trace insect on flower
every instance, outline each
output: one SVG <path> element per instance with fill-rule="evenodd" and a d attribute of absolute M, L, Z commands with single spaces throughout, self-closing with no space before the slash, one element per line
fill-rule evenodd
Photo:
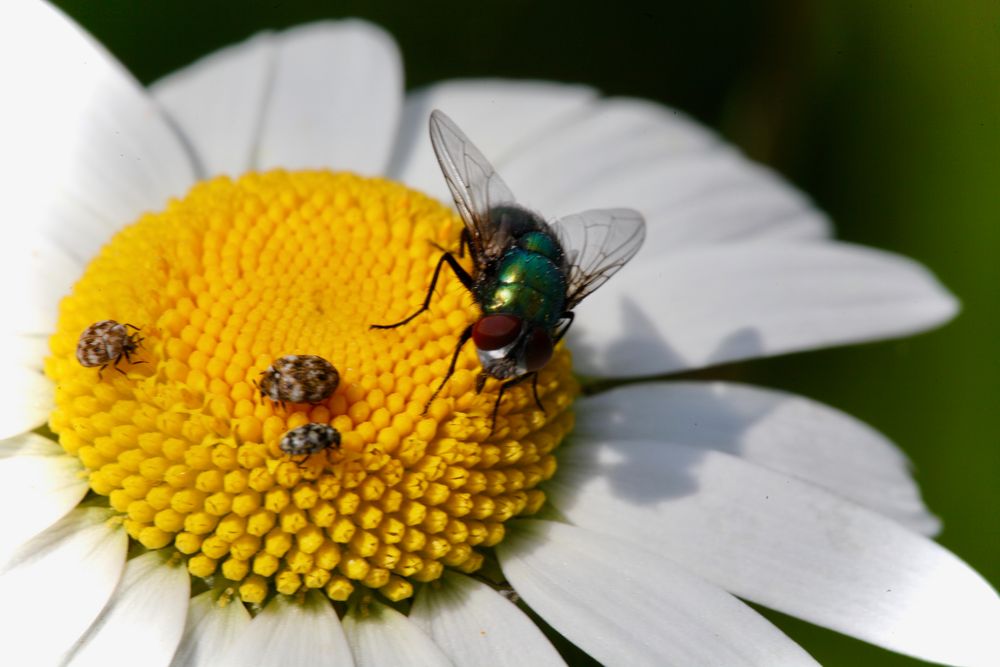
<path fill-rule="evenodd" d="M 281 450 L 290 456 L 303 456 L 300 464 L 311 455 L 325 450 L 331 447 L 335 448 L 339 447 L 341 440 L 340 432 L 328 424 L 314 423 L 309 423 L 286 432 L 279 444 Z"/>
<path fill-rule="evenodd" d="M 126 374 L 117 366 L 123 356 L 131 364 L 131 354 L 137 350 L 143 338 L 138 335 L 139 327 L 127 323 L 123 324 L 112 320 L 103 320 L 90 325 L 81 334 L 77 345 L 76 356 L 80 364 L 85 367 L 99 367 L 99 374 L 111 363 L 119 373 Z M 133 329 L 136 333 L 128 333 L 129 328 Z M 134 363 L 145 363 L 140 361 Z"/>
<path fill-rule="evenodd" d="M 331 363 L 322 357 L 314 355 L 286 355 L 274 361 L 261 375 L 259 382 L 253 382 L 264 398 L 268 398 L 274 403 L 279 403 L 284 407 L 285 403 L 318 403 L 328 398 L 336 389 L 339 383 L 339 373 Z"/>
<path fill-rule="evenodd" d="M 551 359 L 555 344 L 565 336 L 574 318 L 573 309 L 629 261 L 639 249 L 646 235 L 642 215 L 631 209 L 590 210 L 546 223 L 539 215 L 520 206 L 493 167 L 450 118 L 435 109 L 429 119 L 431 144 L 465 226 L 461 235 L 458 256 L 468 247 L 472 258 L 472 271 L 466 271 L 451 252 L 444 252 L 437 264 L 422 307 L 406 318 L 393 324 L 376 324 L 372 328 L 389 329 L 405 325 L 427 309 L 443 266 L 449 266 L 483 311 L 479 319 L 462 331 L 446 375 L 431 397 L 432 401 L 454 372 L 461 348 L 472 338 L 482 367 L 476 383 L 480 392 L 489 376 L 502 381 L 491 417 L 493 425 L 505 390 L 530 379 L 536 404 L 544 411 L 537 389 L 538 373 Z"/>

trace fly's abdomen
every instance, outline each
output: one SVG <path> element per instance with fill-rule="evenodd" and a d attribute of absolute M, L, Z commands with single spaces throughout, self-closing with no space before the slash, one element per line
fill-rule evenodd
<path fill-rule="evenodd" d="M 557 323 L 564 307 L 566 287 L 564 275 L 557 265 L 544 255 L 514 247 L 504 255 L 499 264 L 495 280 L 487 284 L 482 300 L 485 313 L 505 313 L 518 316 L 528 321 L 550 328 Z"/>

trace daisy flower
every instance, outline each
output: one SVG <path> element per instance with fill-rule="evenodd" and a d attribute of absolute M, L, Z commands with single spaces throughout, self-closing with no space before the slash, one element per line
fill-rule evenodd
<path fill-rule="evenodd" d="M 596 387 L 736 360 L 914 333 L 949 320 L 956 302 L 922 266 L 896 255 L 832 241 L 828 222 L 804 197 L 682 115 L 647 101 L 603 98 L 588 87 L 539 82 L 457 81 L 403 94 L 400 57 L 389 35 L 362 21 L 325 22 L 262 35 L 222 50 L 144 90 L 94 41 L 53 7 L 33 0 L 11 0 L 0 7 L 0 50 L 7 93 L 0 126 L 8 240 L 0 251 L 10 278 L 2 335 L 4 410 L 0 426 L 0 645 L 15 664 L 269 665 L 562 664 L 535 617 L 605 664 L 813 664 L 807 653 L 741 600 L 751 601 L 908 655 L 953 664 L 997 664 L 1000 601 L 971 568 L 929 539 L 939 526 L 923 505 L 900 450 L 863 423 L 804 398 L 726 382 L 634 382 L 582 397 Z M 457 248 L 462 227 L 426 137 L 427 117 L 433 108 L 445 109 L 479 145 L 527 207 L 554 215 L 623 204 L 644 212 L 648 240 L 633 262 L 581 305 L 571 334 L 540 374 L 540 411 L 527 383 L 507 392 L 493 425 L 496 382 L 476 392 L 477 356 L 465 348 L 446 387 L 434 398 L 462 329 L 478 317 L 478 306 L 453 278 L 441 283 L 428 312 L 400 329 L 371 330 L 372 323 L 400 321 L 422 302 L 442 248 Z M 312 404 L 263 399 L 262 374 L 280 357 L 319 355 L 339 371 L 334 393 Z M 286 433 L 310 423 L 335 428 L 342 440 L 298 458 L 281 449 Z"/>

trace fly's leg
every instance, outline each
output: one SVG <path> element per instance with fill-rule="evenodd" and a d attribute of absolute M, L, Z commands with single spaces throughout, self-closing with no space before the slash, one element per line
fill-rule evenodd
<path fill-rule="evenodd" d="M 463 228 L 460 234 L 460 242 L 459 246 L 458 255 L 460 258 L 464 258 L 465 253 L 465 249 L 471 247 L 470 238 L 468 228 L 463 227 Z"/>
<path fill-rule="evenodd" d="M 575 316 L 574 312 L 570 311 L 566 311 L 560 316 L 560 320 L 565 322 L 560 330 L 555 335 L 553 338 L 553 344 L 557 343 L 565 336 L 574 320 Z"/>
<path fill-rule="evenodd" d="M 473 325 L 469 325 L 462 332 L 456 345 L 449 368 L 445 376 L 425 405 L 424 410 L 425 414 L 430 404 L 436 397 L 453 374 L 457 364 L 457 360 L 462 348 L 472 336 Z"/>
<path fill-rule="evenodd" d="M 492 414 L 490 433 L 492 434 L 495 424 L 499 406 L 507 389 L 522 383 L 530 379 L 532 380 L 533 391 L 535 402 L 544 414 L 545 411 L 539 397 L 537 388 L 538 378 L 538 371 L 526 373 L 501 384 Z"/>
<path fill-rule="evenodd" d="M 459 258 L 464 258 L 465 254 L 464 252 L 466 248 L 470 247 L 469 234 L 467 228 L 463 228 L 460 237 L 460 242 L 458 252 L 457 254 Z M 430 241 L 430 244 L 444 253 L 450 252 L 448 249 L 433 241 Z"/>
<path fill-rule="evenodd" d="M 441 257 L 436 267 L 423 304 L 418 310 L 406 318 L 394 324 L 371 324 L 370 329 L 392 329 L 406 324 L 428 309 L 432 297 L 443 266 L 447 264 L 452 270 L 467 290 L 472 291 L 474 280 L 470 274 L 460 265 L 451 253 L 446 252 Z"/>
<path fill-rule="evenodd" d="M 537 372 L 533 372 L 534 377 L 532 381 L 532 386 L 533 396 L 535 400 L 536 404 L 543 414 L 546 412 L 544 407 L 540 400 L 538 392 L 538 381 L 539 373 Z"/>

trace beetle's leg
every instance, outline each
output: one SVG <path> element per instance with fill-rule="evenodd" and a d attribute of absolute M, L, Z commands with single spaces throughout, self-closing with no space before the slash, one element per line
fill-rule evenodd
<path fill-rule="evenodd" d="M 121 354 L 118 355 L 115 359 L 112 367 L 117 371 L 123 375 L 128 375 L 119 366 L 120 361 L 123 356 L 128 360 L 127 351 L 123 349 Z"/>
<path fill-rule="evenodd" d="M 394 324 L 374 324 L 370 325 L 370 329 L 392 329 L 406 324 L 420 314 L 428 309 L 437 282 L 442 268 L 446 262 L 466 289 L 471 291 L 474 284 L 474 280 L 470 274 L 460 265 L 451 253 L 445 252 L 441 257 L 436 267 L 428 290 L 423 304 L 418 310 L 406 318 Z"/>
<path fill-rule="evenodd" d="M 472 336 L 473 325 L 469 324 L 462 332 L 456 345 L 449 368 L 445 376 L 425 405 L 424 410 L 425 414 L 430 404 L 436 397 L 453 374 L 457 364 L 457 360 L 462 348 Z"/>
<path fill-rule="evenodd" d="M 142 364 L 147 362 L 142 360 L 138 361 L 133 361 L 130 356 L 130 350 L 127 348 L 123 348 L 122 352 L 129 364 L 137 365 Z M 126 374 L 118 368 L 118 363 L 120 360 L 121 356 L 119 356 L 115 363 L 115 368 L 124 374 Z M 132 352 L 136 351 L 133 348 Z"/>

